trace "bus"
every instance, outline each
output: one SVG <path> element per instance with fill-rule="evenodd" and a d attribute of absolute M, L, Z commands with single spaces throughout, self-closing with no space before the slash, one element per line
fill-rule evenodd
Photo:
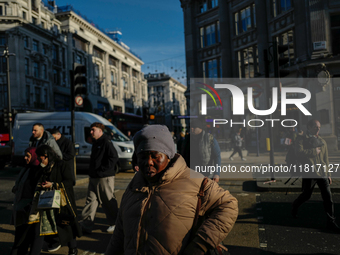
<path fill-rule="evenodd" d="M 116 111 L 108 111 L 102 116 L 107 119 L 126 135 L 127 131 L 131 131 L 132 135 L 133 135 L 137 132 L 143 128 L 143 117 L 135 114 L 118 112 Z"/>

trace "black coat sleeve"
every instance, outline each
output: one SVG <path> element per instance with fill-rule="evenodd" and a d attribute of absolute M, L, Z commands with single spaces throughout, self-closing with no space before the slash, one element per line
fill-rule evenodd
<path fill-rule="evenodd" d="M 105 151 L 102 162 L 101 167 L 101 171 L 103 172 L 107 172 L 114 171 L 114 168 L 118 161 L 118 154 L 111 141 L 106 141 L 105 144 Z"/>
<path fill-rule="evenodd" d="M 75 154 L 75 152 L 72 142 L 70 140 L 65 140 L 64 144 L 60 147 L 63 147 L 61 148 L 62 150 L 63 160 L 68 161 L 74 158 Z"/>

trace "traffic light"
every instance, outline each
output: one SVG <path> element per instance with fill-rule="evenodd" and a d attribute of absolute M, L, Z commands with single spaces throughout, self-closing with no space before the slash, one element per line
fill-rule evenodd
<path fill-rule="evenodd" d="M 9 110 L 6 108 L 5 108 L 2 110 L 3 114 L 4 126 L 7 127 L 9 126 L 12 121 L 12 113 L 7 111 Z"/>
<path fill-rule="evenodd" d="M 275 77 L 280 78 L 282 78 L 288 75 L 289 75 L 290 71 L 286 69 L 284 69 L 284 67 L 288 62 L 289 64 L 290 57 L 289 53 L 290 54 L 289 50 L 293 47 L 293 44 L 279 45 L 277 45 L 277 42 L 275 42 L 274 47 L 274 64 L 275 72 L 274 70 Z"/>
<path fill-rule="evenodd" d="M 74 63 L 73 74 L 73 86 L 74 96 L 81 95 L 85 95 L 87 94 L 87 90 L 86 86 L 87 82 L 86 73 L 86 67 L 87 66 L 76 63 Z"/>

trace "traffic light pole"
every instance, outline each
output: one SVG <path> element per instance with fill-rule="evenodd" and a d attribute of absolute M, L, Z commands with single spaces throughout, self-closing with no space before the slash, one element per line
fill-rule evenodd
<path fill-rule="evenodd" d="M 71 131 L 72 137 L 72 141 L 74 147 L 75 145 L 75 104 L 74 99 L 75 101 L 74 84 L 74 74 L 73 70 L 70 70 L 71 89 L 71 127 L 72 133 Z"/>
<path fill-rule="evenodd" d="M 11 98 L 10 81 L 10 72 L 9 57 L 11 56 L 15 56 L 15 54 L 13 53 L 9 53 L 8 45 L 7 44 L 3 55 L 6 59 L 7 65 L 7 97 L 8 115 L 8 120 L 10 120 L 12 117 Z M 12 140 L 13 142 L 12 133 L 12 121 L 9 121 L 9 146 L 12 148 Z"/>
<path fill-rule="evenodd" d="M 274 166 L 274 150 L 273 135 L 272 128 L 270 122 L 268 122 L 268 129 L 270 141 L 270 165 Z M 265 70 L 265 77 L 268 78 L 269 78 L 269 64 L 270 62 L 268 58 L 268 51 L 266 48 L 264 51 Z M 266 88 L 267 100 L 268 110 L 270 107 L 270 84 L 267 80 L 266 82 Z M 272 173 L 271 179 L 273 180 L 275 179 L 273 174 Z M 272 119 L 271 115 L 270 114 L 270 119 Z"/>

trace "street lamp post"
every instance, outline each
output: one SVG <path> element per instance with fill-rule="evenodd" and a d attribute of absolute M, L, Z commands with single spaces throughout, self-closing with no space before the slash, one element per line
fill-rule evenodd
<path fill-rule="evenodd" d="M 9 119 L 11 119 L 12 115 L 11 102 L 10 83 L 10 76 L 9 57 L 11 56 L 15 56 L 15 54 L 13 53 L 9 53 L 8 45 L 6 45 L 2 56 L 6 58 L 7 66 L 7 104 L 9 116 Z M 11 148 L 12 146 L 12 124 L 10 121 L 9 126 L 9 144 Z"/>

